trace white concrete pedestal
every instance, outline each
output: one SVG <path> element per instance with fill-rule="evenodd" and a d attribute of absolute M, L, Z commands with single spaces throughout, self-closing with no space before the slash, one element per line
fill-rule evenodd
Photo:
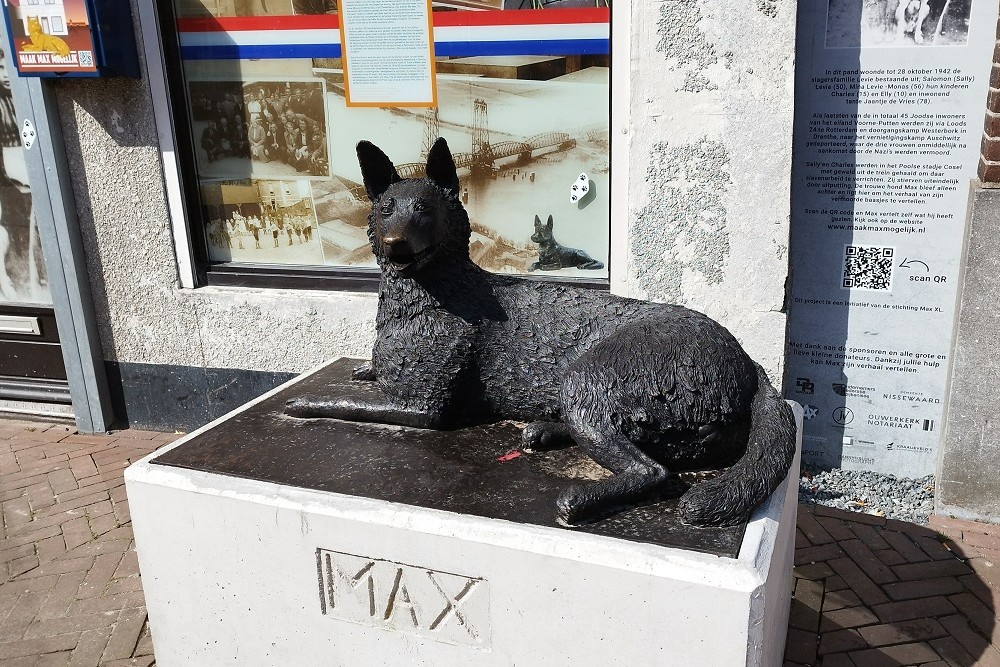
<path fill-rule="evenodd" d="M 157 664 L 162 667 L 208 665 L 477 666 L 695 666 L 780 665 L 789 609 L 797 491 L 798 457 L 790 476 L 748 524 L 736 559 L 544 526 L 522 524 L 150 463 L 164 449 L 130 466 L 125 476 Z M 233 418 L 229 416 L 171 445 L 180 448 L 190 439 Z"/>

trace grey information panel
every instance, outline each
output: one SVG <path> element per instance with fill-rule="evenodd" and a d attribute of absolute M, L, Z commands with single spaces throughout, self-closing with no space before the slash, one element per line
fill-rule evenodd
<path fill-rule="evenodd" d="M 970 179 L 976 174 L 997 21 L 996 0 L 828 0 L 799 3 L 799 20 L 791 248 L 793 277 L 786 392 L 805 407 L 803 463 L 915 476 L 934 473 L 942 428 Z"/>

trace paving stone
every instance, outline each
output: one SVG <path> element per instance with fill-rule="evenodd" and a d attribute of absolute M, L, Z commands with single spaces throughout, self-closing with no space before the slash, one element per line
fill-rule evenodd
<path fill-rule="evenodd" d="M 800 565 L 793 568 L 793 576 L 797 578 L 801 578 L 815 581 L 819 581 L 835 575 L 827 563 L 819 562 Z"/>
<path fill-rule="evenodd" d="M 838 575 L 831 576 L 833 577 L 828 577 L 825 581 L 825 587 L 827 592 L 834 592 L 846 590 L 848 587 L 843 578 Z"/>
<path fill-rule="evenodd" d="M 60 533 L 44 539 L 36 543 L 37 555 L 40 563 L 45 563 L 53 560 L 66 552 L 66 546 L 63 537 Z"/>
<path fill-rule="evenodd" d="M 4 660 L 26 656 L 36 656 L 49 653 L 74 649 L 77 643 L 78 635 L 74 634 L 63 634 L 49 637 L 27 640 L 20 640 L 8 642 L 0 642 L 0 660 Z"/>
<path fill-rule="evenodd" d="M 923 662 L 937 661 L 940 657 L 927 643 L 919 642 L 853 652 L 849 654 L 857 667 L 878 667 L 911 666 Z"/>
<path fill-rule="evenodd" d="M 100 596 L 105 590 L 120 562 L 122 554 L 117 552 L 111 552 L 97 556 L 83 583 L 80 587 L 77 598 L 82 599 Z"/>
<path fill-rule="evenodd" d="M 862 648 L 868 646 L 865 640 L 856 629 L 845 629 L 821 634 L 818 654 L 839 653 Z"/>
<path fill-rule="evenodd" d="M 30 555 L 9 561 L 7 565 L 8 575 L 12 579 L 17 577 L 38 567 L 39 563 L 38 557 L 34 555 Z"/>
<path fill-rule="evenodd" d="M 854 662 L 852 661 L 847 653 L 837 653 L 823 656 L 822 665 L 824 667 L 856 667 Z"/>
<path fill-rule="evenodd" d="M 858 539 L 842 541 L 838 543 L 842 550 L 858 565 L 868 578 L 877 584 L 891 583 L 898 580 L 893 571 L 878 558 L 867 544 Z M 871 527 L 861 526 L 867 528 Z"/>
<path fill-rule="evenodd" d="M 89 523 L 84 515 L 70 520 L 63 524 L 62 528 L 62 532 L 68 552 L 79 546 L 88 543 L 93 539 L 93 535 L 90 530 Z"/>
<path fill-rule="evenodd" d="M 848 607 L 860 606 L 862 602 L 858 596 L 852 591 L 846 589 L 841 591 L 829 592 L 824 596 L 823 609 L 824 613 L 837 610 Z"/>
<path fill-rule="evenodd" d="M 874 551 L 885 549 L 889 549 L 889 544 L 883 538 L 881 532 L 870 525 L 863 523 L 855 523 L 849 526 L 853 533 L 867 546 Z"/>
<path fill-rule="evenodd" d="M 62 651 L 60 652 L 46 654 L 38 657 L 37 660 L 32 667 L 64 667 L 67 665 L 71 655 L 71 651 Z"/>
<path fill-rule="evenodd" d="M 794 560 L 795 565 L 806 564 L 842 557 L 844 553 L 836 543 L 831 543 L 822 545 L 806 547 L 801 549 L 796 549 Z"/>
<path fill-rule="evenodd" d="M 957 578 L 965 588 L 975 595 L 988 607 L 995 612 L 1000 606 L 1000 590 L 991 586 L 980 578 L 979 574 L 971 574 Z"/>
<path fill-rule="evenodd" d="M 816 521 L 837 541 L 855 539 L 856 536 L 844 521 L 836 518 L 824 516 L 815 516 Z"/>
<path fill-rule="evenodd" d="M 811 512 L 805 511 L 799 511 L 797 518 L 797 526 L 807 538 L 812 545 L 821 545 L 830 543 L 835 541 L 833 537 L 821 526 Z"/>
<path fill-rule="evenodd" d="M 1000 644 L 1000 626 L 998 626 L 994 612 L 987 607 L 976 597 L 970 593 L 962 593 L 948 598 L 963 615 L 982 633 L 995 645 Z"/>
<path fill-rule="evenodd" d="M 929 561 L 930 557 L 912 541 L 907 533 L 888 530 L 881 535 L 894 551 L 898 553 L 905 558 L 907 562 L 913 563 Z"/>
<path fill-rule="evenodd" d="M 972 569 L 965 563 L 957 559 L 952 559 L 894 566 L 892 570 L 900 580 L 906 581 L 910 580 L 927 579 L 940 577 L 965 575 L 971 573 Z"/>
<path fill-rule="evenodd" d="M 104 614 L 93 614 L 78 616 L 69 616 L 52 619 L 37 620 L 28 627 L 23 636 L 24 639 L 29 639 L 68 633 L 75 633 L 112 626 L 118 618 L 118 612 L 108 612 Z"/>
<path fill-rule="evenodd" d="M 126 659 L 102 662 L 102 667 L 148 667 L 153 664 L 153 656 L 140 656 Z"/>
<path fill-rule="evenodd" d="M 818 632 L 824 591 L 822 583 L 804 579 L 797 579 L 790 608 L 789 626 L 814 633 Z"/>
<path fill-rule="evenodd" d="M 918 581 L 911 581 L 889 584 L 884 587 L 885 592 L 895 601 L 942 595 L 950 595 L 962 592 L 964 588 L 960 582 L 952 576 Z"/>
<path fill-rule="evenodd" d="M 857 630 L 870 646 L 877 647 L 915 641 L 924 641 L 946 636 L 948 633 L 937 620 L 922 618 L 864 627 Z"/>
<path fill-rule="evenodd" d="M 989 641 L 971 627 L 968 619 L 964 615 L 958 614 L 944 617 L 939 619 L 942 626 L 948 631 L 949 635 L 956 639 L 962 646 L 967 651 L 972 655 L 977 657 L 983 654 L 989 645 Z"/>
<path fill-rule="evenodd" d="M 974 667 L 976 660 L 954 637 L 949 636 L 929 641 L 930 645 L 940 656 L 946 660 L 949 665 L 955 665 L 959 667 Z"/>
<path fill-rule="evenodd" d="M 47 481 L 27 487 L 25 492 L 30 506 L 33 512 L 51 506 L 56 502 L 54 493 Z"/>
<path fill-rule="evenodd" d="M 953 554 L 944 545 L 940 540 L 932 537 L 914 536 L 914 540 L 921 548 L 925 552 L 934 560 L 949 560 L 954 558 Z"/>
<path fill-rule="evenodd" d="M 893 566 L 903 564 L 907 562 L 906 558 L 894 550 L 890 549 L 880 550 L 881 551 L 874 552 L 882 563 L 888 566 Z"/>
<path fill-rule="evenodd" d="M 812 506 L 815 515 L 820 516 L 827 516 L 841 519 L 847 522 L 852 526 L 859 523 L 883 528 L 886 524 L 886 520 L 884 516 L 879 516 L 858 512 L 851 512 L 835 508 L 826 507 L 821 505 Z"/>
<path fill-rule="evenodd" d="M 4 525 L 8 527 L 29 523 L 32 515 L 32 511 L 27 497 L 19 497 L 4 502 L 2 506 L 2 510 Z"/>
<path fill-rule="evenodd" d="M 71 469 L 67 468 L 57 470 L 47 473 L 46 477 L 46 481 L 52 489 L 54 493 L 58 494 L 78 488 L 76 478 Z"/>
<path fill-rule="evenodd" d="M 862 626 L 879 623 L 879 618 L 870 610 L 866 607 L 862 606 L 855 606 L 827 612 L 824 612 L 820 628 L 820 632 L 831 632 L 839 629 L 856 628 Z"/>
<path fill-rule="evenodd" d="M 883 623 L 947 615 L 955 612 L 955 606 L 944 597 L 940 596 L 922 598 L 898 602 L 893 602 L 875 606 L 871 609 Z"/>
<path fill-rule="evenodd" d="M 854 561 L 848 558 L 840 558 L 829 561 L 830 566 L 844 579 L 848 586 L 864 603 L 870 605 L 884 603 L 890 601 L 879 587 L 865 575 Z M 888 586 L 897 586 L 901 584 L 891 584 Z"/>
<path fill-rule="evenodd" d="M 119 527 L 118 521 L 114 514 L 105 514 L 89 521 L 91 532 L 96 536 L 101 536 Z"/>
<path fill-rule="evenodd" d="M 133 655 L 140 634 L 146 620 L 146 611 L 144 607 L 125 609 L 121 614 L 114 628 L 110 639 L 101 660 L 107 661 L 127 658 Z"/>

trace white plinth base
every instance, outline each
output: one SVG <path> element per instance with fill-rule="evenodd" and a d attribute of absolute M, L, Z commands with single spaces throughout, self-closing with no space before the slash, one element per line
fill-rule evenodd
<path fill-rule="evenodd" d="M 162 451 L 131 466 L 125 476 L 156 658 L 160 667 L 208 665 L 476 666 L 695 666 L 780 665 L 784 646 L 789 606 L 797 492 L 798 458 L 789 477 L 749 523 L 737 559 L 533 525 L 526 525 L 152 464 Z"/>

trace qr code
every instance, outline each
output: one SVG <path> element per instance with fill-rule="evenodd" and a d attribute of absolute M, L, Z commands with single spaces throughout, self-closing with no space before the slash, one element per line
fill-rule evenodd
<path fill-rule="evenodd" d="M 78 52 L 78 58 L 80 67 L 93 67 L 94 63 L 92 51 L 87 50 L 83 50 Z"/>
<path fill-rule="evenodd" d="M 894 248 L 888 247 L 847 245 L 845 249 L 844 258 L 844 269 L 842 287 L 849 289 L 860 289 L 886 291 L 891 291 L 892 283 Z"/>

